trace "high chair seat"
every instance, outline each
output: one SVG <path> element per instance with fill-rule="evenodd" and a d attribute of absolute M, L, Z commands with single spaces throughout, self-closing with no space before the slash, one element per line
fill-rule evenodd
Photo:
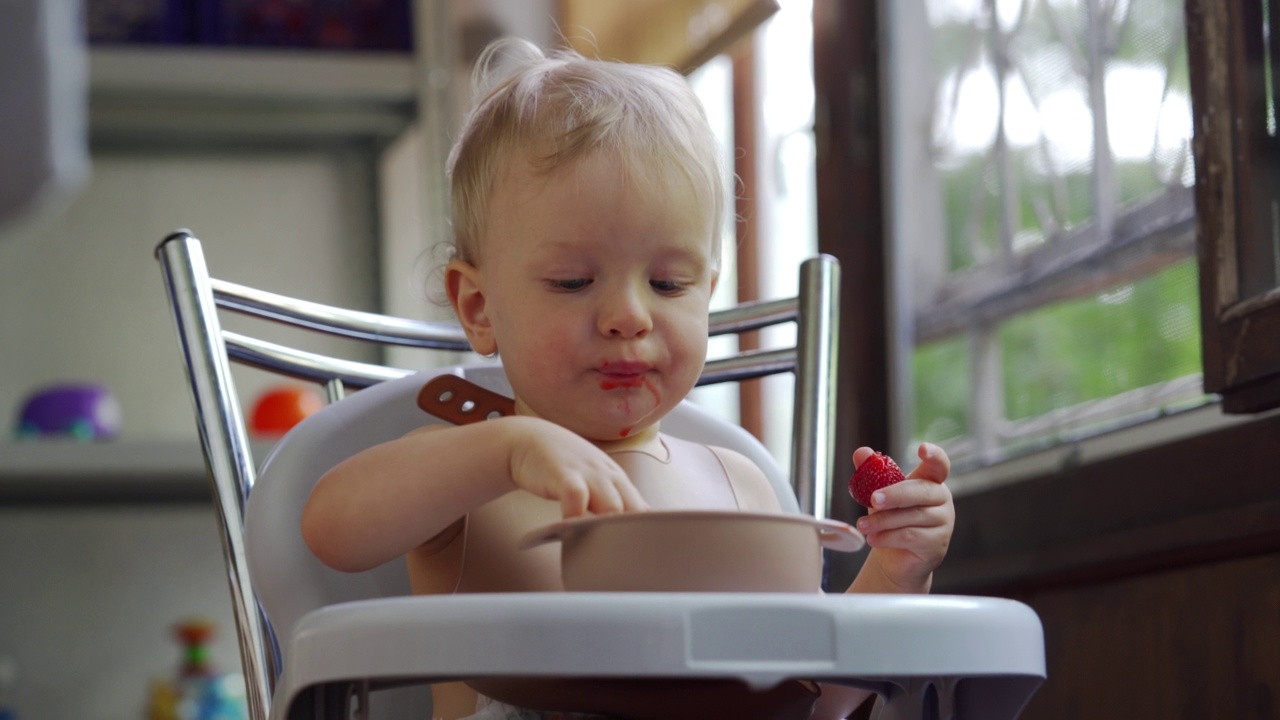
<path fill-rule="evenodd" d="M 1043 631 L 1033 610 L 1015 601 L 976 597 L 752 593 L 525 593 L 411 596 L 405 564 L 400 559 L 359 574 L 328 569 L 312 555 L 301 538 L 300 512 L 315 483 L 326 470 L 356 452 L 432 421 L 415 403 L 425 379 L 448 371 L 509 396 L 500 364 L 489 362 L 417 372 L 317 355 L 221 330 L 218 310 L 231 310 L 374 342 L 456 350 L 468 347 L 456 326 L 422 323 L 319 305 L 209 278 L 198 239 L 180 230 L 157 248 L 178 327 L 227 559 L 228 573 L 252 719 L 351 718 L 354 703 L 360 718 L 430 718 L 429 682 L 482 677 L 576 678 L 737 679 L 761 689 L 790 678 L 846 683 L 878 692 L 877 720 L 968 718 L 990 720 L 1014 719 L 1045 677 Z M 823 515 L 831 467 L 837 267 L 831 258 L 816 258 L 801 267 L 801 297 L 713 313 L 712 333 L 739 332 L 793 320 L 797 326 L 797 347 L 709 361 L 701 382 L 732 381 L 783 371 L 795 372 L 797 390 L 792 467 L 787 474 L 750 434 L 685 400 L 662 421 L 662 430 L 679 438 L 736 449 L 761 466 L 786 511 Z M 229 366 L 231 359 L 324 385 L 334 402 L 294 427 L 273 449 L 257 473 Z"/>
<path fill-rule="evenodd" d="M 296 719 L 318 717 L 322 709 L 337 710 L 354 686 L 394 684 L 406 677 L 430 680 L 491 676 L 634 678 L 735 678 L 762 690 L 790 677 L 843 683 L 875 691 L 882 697 L 878 718 L 946 718 L 994 720 L 1014 719 L 1045 677 L 1042 631 L 1038 617 L 1026 605 L 1005 599 L 951 596 L 838 595 L 699 593 L 512 593 L 388 598 L 333 605 L 303 616 L 292 634 L 270 717 Z"/>

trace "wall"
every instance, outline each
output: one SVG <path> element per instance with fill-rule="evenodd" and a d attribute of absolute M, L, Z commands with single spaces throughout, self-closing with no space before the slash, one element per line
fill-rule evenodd
<path fill-rule="evenodd" d="M 1280 717 L 1280 646 L 1280 554 L 1273 553 L 1184 568 L 1174 571 L 1137 575 L 1106 583 L 1042 591 L 1019 597 L 1036 610 L 1045 626 L 1049 679 L 1027 707 L 1023 720 L 1190 718 L 1268 719 Z"/>
<path fill-rule="evenodd" d="M 180 646 L 171 635 L 173 624 L 191 618 L 212 619 L 218 626 L 218 636 L 211 648 L 213 665 L 224 672 L 239 671 L 239 657 L 212 507 L 116 507 L 103 509 L 0 509 L 0 656 L 13 661 L 16 674 L 11 700 L 20 718 L 98 718 L 109 720 L 143 717 L 151 681 L 171 677 L 180 666 Z"/>
<path fill-rule="evenodd" d="M 1048 678 L 1024 713 L 1025 720 L 1195 718 L 1270 720 L 1280 716 L 1280 545 L 1280 496 L 1276 494 L 1275 438 L 1280 436 L 1280 413 L 1273 412 L 1230 427 L 1083 464 L 1067 465 L 1051 473 L 956 498 L 956 528 L 946 560 L 935 576 L 934 592 L 1008 596 L 1025 602 L 1039 614 L 1045 631 Z"/>
<path fill-rule="evenodd" d="M 0 244 L 0 406 L 0 432 L 8 438 L 22 395 L 41 384 L 77 379 L 104 383 L 116 393 L 123 407 L 123 439 L 193 438 L 194 426 L 174 330 L 153 248 L 174 228 L 189 227 L 202 240 L 213 276 L 316 300 L 366 309 L 376 307 L 374 226 L 371 217 L 372 172 L 360 155 L 314 153 L 274 155 L 168 155 L 95 157 L 92 183 L 72 206 L 38 235 Z M 240 382 L 242 398 L 251 400 L 264 381 L 249 371 Z M 226 323 L 230 329 L 244 329 L 249 323 Z"/>
<path fill-rule="evenodd" d="M 217 277 L 329 303 L 371 310 L 378 306 L 374 160 L 362 151 L 298 151 L 270 153 L 96 155 L 91 184 L 65 212 L 28 237 L 0 238 L 0 478 L 3 483 L 4 453 L 22 397 L 34 386 L 73 379 L 104 383 L 124 406 L 121 444 L 142 446 L 159 441 L 180 444 L 198 455 L 192 409 L 154 248 L 174 228 L 189 227 L 203 240 L 209 266 Z M 222 628 L 213 659 L 224 670 L 238 670 L 239 661 L 219 540 L 211 505 L 88 504 L 68 496 L 62 504 L 0 507 L 0 655 L 16 662 L 15 704 L 20 718 L 141 718 L 151 680 L 172 674 L 180 656 L 170 626 L 189 616 L 211 617 Z M 242 402 L 249 403 L 270 379 L 258 371 L 235 369 Z M 334 340 L 310 347 L 342 353 L 351 344 Z M 227 322 L 226 326 L 244 330 L 249 322 Z"/>

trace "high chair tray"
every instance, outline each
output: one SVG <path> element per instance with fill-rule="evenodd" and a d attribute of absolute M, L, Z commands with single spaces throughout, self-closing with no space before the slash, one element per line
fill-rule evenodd
<path fill-rule="evenodd" d="M 1043 631 L 1037 615 L 1027 606 L 1011 600 L 968 596 L 842 595 L 767 593 L 509 593 L 387 598 L 333 605 L 306 615 L 297 623 L 284 656 L 288 658 L 272 704 L 272 718 L 286 718 L 290 706 L 333 683 L 414 679 L 429 681 L 485 676 L 638 677 L 735 678 L 762 689 L 789 678 L 807 678 L 860 686 L 879 692 L 888 704 L 937 703 L 942 717 L 1014 719 L 1045 677 Z"/>

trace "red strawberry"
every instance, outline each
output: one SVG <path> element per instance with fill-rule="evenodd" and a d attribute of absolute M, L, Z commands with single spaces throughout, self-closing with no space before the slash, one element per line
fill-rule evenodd
<path fill-rule="evenodd" d="M 849 491 L 851 495 L 857 502 L 866 507 L 871 507 L 871 494 L 881 489 L 905 480 L 904 474 L 892 458 L 885 454 L 876 452 L 858 467 L 849 482 Z"/>

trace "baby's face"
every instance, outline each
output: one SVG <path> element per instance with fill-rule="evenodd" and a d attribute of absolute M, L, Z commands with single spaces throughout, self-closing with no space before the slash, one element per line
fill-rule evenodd
<path fill-rule="evenodd" d="M 485 309 L 521 412 L 547 418 L 593 440 L 608 441 L 634 437 L 650 427 L 678 403 L 695 384 L 706 358 L 709 301 L 714 283 L 711 212 L 699 205 L 682 181 L 655 191 L 640 191 L 611 157 L 598 155 L 545 175 L 522 165 L 498 180 L 491 197 L 489 222 L 478 265 L 486 299 Z"/>

